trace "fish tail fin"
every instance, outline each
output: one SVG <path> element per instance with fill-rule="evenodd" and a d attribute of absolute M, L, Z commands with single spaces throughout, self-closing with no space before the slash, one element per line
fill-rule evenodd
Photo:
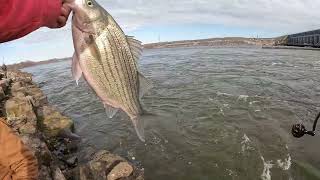
<path fill-rule="evenodd" d="M 134 127 L 139 138 L 142 142 L 145 142 L 145 135 L 144 126 L 144 122 L 149 119 L 155 118 L 157 115 L 143 110 L 141 115 L 135 117 L 131 119 L 133 123 Z"/>
<path fill-rule="evenodd" d="M 144 122 L 143 118 L 140 117 L 142 116 L 137 116 L 137 117 L 132 118 L 132 120 L 135 130 L 137 134 L 137 135 L 142 142 L 145 142 L 144 126 Z"/>

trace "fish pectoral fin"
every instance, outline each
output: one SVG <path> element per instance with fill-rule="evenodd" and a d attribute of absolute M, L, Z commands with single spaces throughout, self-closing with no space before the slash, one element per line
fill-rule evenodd
<path fill-rule="evenodd" d="M 115 108 L 109 105 L 105 104 L 104 105 L 104 106 L 106 113 L 109 118 L 113 118 L 119 110 L 118 108 Z"/>
<path fill-rule="evenodd" d="M 135 60 L 138 61 L 140 58 L 141 57 L 143 48 L 142 43 L 141 41 L 134 39 L 134 37 L 132 36 L 127 36 L 127 41 L 130 47 L 131 52 Z"/>
<path fill-rule="evenodd" d="M 144 122 L 142 118 L 140 117 L 136 117 L 132 119 L 131 119 L 134 126 L 136 132 L 139 138 L 142 142 L 145 142 L 144 127 Z"/>
<path fill-rule="evenodd" d="M 73 55 L 72 62 L 72 73 L 73 77 L 76 82 L 77 86 L 78 84 L 78 82 L 82 75 L 82 69 L 81 69 L 79 61 L 77 56 L 75 52 Z"/>
<path fill-rule="evenodd" d="M 150 81 L 146 78 L 140 73 L 138 71 L 139 83 L 139 98 L 141 99 L 149 90 L 153 88 L 153 85 L 151 81 Z"/>

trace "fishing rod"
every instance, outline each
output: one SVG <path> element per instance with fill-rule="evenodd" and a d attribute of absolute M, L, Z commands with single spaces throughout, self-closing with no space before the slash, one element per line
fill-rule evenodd
<path fill-rule="evenodd" d="M 294 124 L 292 128 L 292 135 L 297 138 L 300 138 L 307 134 L 307 135 L 314 136 L 315 136 L 316 133 L 315 132 L 318 120 L 319 120 L 320 116 L 320 111 L 319 113 L 314 121 L 313 126 L 313 127 L 312 131 L 310 131 L 306 130 L 305 126 L 302 124 Z"/>

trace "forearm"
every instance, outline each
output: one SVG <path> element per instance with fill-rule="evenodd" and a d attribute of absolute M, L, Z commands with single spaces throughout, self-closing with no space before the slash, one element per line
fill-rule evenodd
<path fill-rule="evenodd" d="M 39 28 L 43 26 L 49 27 L 56 22 L 58 18 L 61 13 L 61 4 L 62 6 L 61 0 L 0 0 L 0 20 L 1 18 L 0 25 L 0 43 L 16 39 L 22 37 Z"/>
<path fill-rule="evenodd" d="M 0 160 L 0 166 L 6 167 L 14 180 L 36 180 L 38 177 L 38 167 L 36 158 L 34 157 L 32 153 L 15 134 L 4 122 L 0 120 L 0 155 L 1 153 Z M 1 173 L 6 173 L 4 172 L 0 172 Z"/>

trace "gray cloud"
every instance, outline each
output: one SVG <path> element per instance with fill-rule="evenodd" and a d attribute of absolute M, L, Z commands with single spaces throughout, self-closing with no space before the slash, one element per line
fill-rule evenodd
<path fill-rule="evenodd" d="M 195 25 L 199 24 L 214 25 L 223 25 L 224 27 L 239 28 L 253 29 L 256 31 L 271 32 L 271 34 L 285 34 L 298 32 L 320 28 L 319 22 L 319 17 L 320 1 L 308 0 L 97 0 L 116 20 L 127 33 L 142 28 L 146 29 L 155 25 L 159 26 L 164 25 L 168 26 L 173 25 L 184 25 L 188 24 Z M 70 22 L 63 29 L 53 30 L 43 28 L 19 40 L 9 43 L 7 46 L 19 47 L 19 49 L 27 49 L 19 59 L 32 59 L 35 57 L 38 59 L 46 59 L 54 57 L 63 57 L 72 55 L 72 40 Z M 10 54 L 13 60 L 17 55 Z M 39 50 L 44 52 L 39 54 Z M 228 35 L 228 31 L 224 34 Z"/>
<path fill-rule="evenodd" d="M 261 28 L 269 30 L 291 33 L 320 27 L 318 12 L 320 8 L 320 1 L 302 0 L 138 0 L 134 1 L 120 0 L 100 0 L 99 2 L 116 18 L 123 27 L 129 31 L 141 27 L 156 24 L 200 24 L 219 24 L 227 26 L 235 26 L 253 28 Z"/>
<path fill-rule="evenodd" d="M 320 28 L 318 12 L 320 8 L 320 1 L 302 0 L 133 0 L 97 0 L 101 5 L 109 11 L 119 23 L 126 32 L 129 32 L 146 26 L 161 25 L 199 24 L 220 25 L 235 27 L 261 29 L 268 31 L 278 32 L 281 34 L 291 33 Z M 64 28 L 59 30 L 50 30 L 50 34 L 48 34 L 49 29 L 43 29 L 35 33 L 31 36 L 24 38 L 23 42 L 28 44 L 52 40 L 71 40 L 70 17 L 68 25 Z"/>

